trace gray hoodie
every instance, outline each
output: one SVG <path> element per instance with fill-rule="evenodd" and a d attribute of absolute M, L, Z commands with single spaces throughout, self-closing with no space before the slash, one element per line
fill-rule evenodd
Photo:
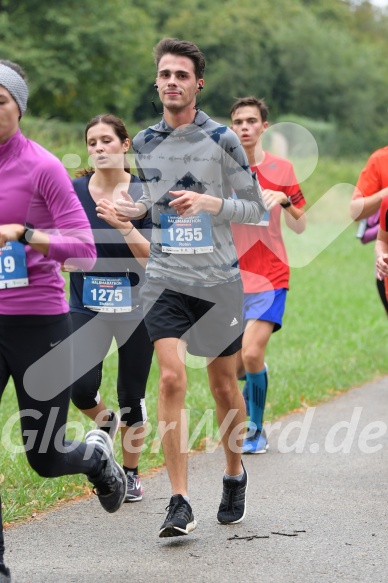
<path fill-rule="evenodd" d="M 181 129 L 172 129 L 163 119 L 157 124 L 138 133 L 133 140 L 133 144 L 139 176 L 143 184 L 143 196 L 139 199 L 148 209 L 152 208 L 152 220 L 153 224 L 150 257 L 145 275 L 148 280 L 206 287 L 238 280 L 240 276 L 237 261 L 237 256 L 230 226 L 231 221 L 239 223 L 259 223 L 265 209 L 256 177 L 251 171 L 245 152 L 236 134 L 227 127 L 214 121 L 199 109 L 193 123 Z M 196 215 L 192 221 L 181 219 L 168 204 L 174 197 L 169 194 L 170 190 L 187 190 L 215 196 L 224 200 L 219 215 Z M 202 238 L 203 245 L 194 239 Z"/>

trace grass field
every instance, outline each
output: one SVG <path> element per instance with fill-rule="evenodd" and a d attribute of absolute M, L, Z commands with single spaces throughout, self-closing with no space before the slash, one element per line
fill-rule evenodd
<path fill-rule="evenodd" d="M 387 374 L 386 345 L 387 325 L 385 313 L 378 299 L 374 281 L 374 245 L 362 246 L 355 238 L 356 227 L 352 224 L 336 237 L 346 221 L 348 201 L 342 191 L 338 193 L 338 204 L 322 210 L 312 218 L 314 246 L 310 235 L 304 240 L 288 242 L 292 250 L 292 264 L 301 266 L 292 268 L 291 287 L 282 331 L 275 333 L 269 345 L 266 359 L 269 366 L 269 389 L 266 420 L 270 421 L 294 409 L 315 404 L 328 399 L 337 392 Z M 2 430 L 2 449 L 0 471 L 0 484 L 5 522 L 12 522 L 32 516 L 37 512 L 89 491 L 85 476 L 75 476 L 47 480 L 40 478 L 29 468 L 24 454 L 19 452 L 21 441 L 16 413 L 17 407 L 12 384 L 8 384 L 2 400 L 0 411 L 0 426 Z M 213 403 L 208 390 L 205 368 L 188 368 L 189 386 L 186 405 L 190 415 L 190 437 L 207 420 L 191 447 L 198 448 L 216 437 Z M 313 175 L 302 186 L 309 208 L 330 188 L 339 183 L 354 183 L 365 160 L 343 160 L 321 159 Z M 140 462 L 140 469 L 143 473 L 162 464 L 163 460 L 156 433 L 157 367 L 154 361 L 147 388 L 147 407 L 149 414 L 149 433 Z M 117 408 L 115 393 L 116 357 L 114 353 L 104 362 L 103 397 L 109 407 Z M 91 424 L 71 405 L 68 420 L 82 424 L 86 432 Z M 319 248 L 328 232 L 335 240 L 327 247 Z M 120 460 L 118 440 L 116 449 Z M 73 437 L 71 428 L 67 437 Z M 303 261 L 297 261 L 303 254 Z"/>

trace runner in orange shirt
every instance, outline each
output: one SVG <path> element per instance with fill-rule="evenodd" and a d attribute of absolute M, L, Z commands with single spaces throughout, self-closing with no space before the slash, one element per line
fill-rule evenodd
<path fill-rule="evenodd" d="M 384 295 L 382 298 L 384 304 L 388 304 L 388 196 L 385 196 L 382 201 L 380 209 L 380 218 L 379 229 L 375 246 L 376 258 L 376 262 L 377 282 L 380 283 L 381 295 L 384 290 Z"/>
<path fill-rule="evenodd" d="M 370 217 L 379 210 L 384 197 L 388 195 L 388 146 L 376 150 L 371 154 L 364 169 L 361 172 L 354 191 L 350 205 L 351 214 L 354 220 L 358 221 Z M 385 292 L 384 284 L 384 280 L 376 276 L 376 280 L 378 291 L 381 299 L 388 316 L 388 303 Z"/>

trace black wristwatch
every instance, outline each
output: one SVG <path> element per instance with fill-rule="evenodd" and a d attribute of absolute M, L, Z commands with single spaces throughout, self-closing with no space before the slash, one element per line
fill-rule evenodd
<path fill-rule="evenodd" d="M 280 204 L 283 208 L 287 208 L 291 206 L 292 203 L 291 198 L 290 196 L 287 196 L 287 202 L 285 203 L 280 203 Z"/>
<path fill-rule="evenodd" d="M 24 231 L 20 237 L 19 237 L 18 241 L 24 245 L 30 244 L 30 242 L 34 232 L 34 226 L 31 224 L 26 222 L 24 225 Z"/>

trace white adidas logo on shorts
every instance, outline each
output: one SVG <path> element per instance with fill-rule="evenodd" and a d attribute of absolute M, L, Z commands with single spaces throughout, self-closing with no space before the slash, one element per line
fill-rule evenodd
<path fill-rule="evenodd" d="M 238 320 L 235 318 L 234 317 L 230 325 L 230 326 L 234 326 L 238 324 Z"/>

